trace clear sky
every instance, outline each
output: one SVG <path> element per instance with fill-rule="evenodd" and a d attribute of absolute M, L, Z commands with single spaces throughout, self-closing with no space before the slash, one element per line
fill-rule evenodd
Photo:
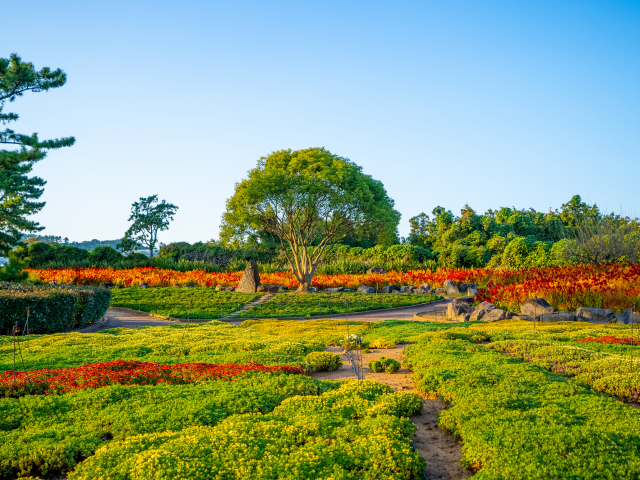
<path fill-rule="evenodd" d="M 22 115 L 11 127 L 21 133 L 39 132 L 41 139 L 74 135 L 77 145 L 50 153 L 34 170 L 48 182 L 43 198 L 48 204 L 37 217 L 48 233 L 78 240 L 120 238 L 127 228 L 131 202 L 154 193 L 181 208 L 168 231 L 160 234 L 161 242 L 217 239 L 221 215 L 235 185 L 260 158 L 274 150 L 324 147 L 361 165 L 366 173 L 383 182 L 401 215 L 400 235 L 408 235 L 408 218 L 440 205 L 457 213 L 467 203 L 479 212 L 503 206 L 541 210 L 556 208 L 576 194 L 606 210 L 638 215 L 640 204 L 638 177 L 640 158 L 640 2 L 636 1 L 335 1 L 121 1 L 95 2 L 58 0 L 15 5 L 13 19 L 3 18 L 0 37 L 0 56 L 6 58 L 14 51 L 38 67 L 62 68 L 69 76 L 65 87 L 45 93 L 27 93 L 5 109 Z"/>

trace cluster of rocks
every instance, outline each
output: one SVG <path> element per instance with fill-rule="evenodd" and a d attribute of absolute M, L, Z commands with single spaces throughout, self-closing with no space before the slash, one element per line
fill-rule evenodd
<path fill-rule="evenodd" d="M 472 306 L 473 297 L 459 297 L 453 299 L 447 308 L 446 317 L 451 320 L 460 321 L 470 321 L 479 320 L 491 322 L 507 319 L 515 319 L 545 322 L 578 321 L 600 324 L 614 323 L 623 324 L 630 324 L 632 320 L 632 309 L 627 310 L 616 315 L 613 309 L 603 309 L 580 307 L 575 312 L 565 311 L 558 311 L 542 298 L 529 300 L 520 306 L 521 313 L 517 313 L 499 309 L 489 302 L 483 302 L 475 307 Z"/>

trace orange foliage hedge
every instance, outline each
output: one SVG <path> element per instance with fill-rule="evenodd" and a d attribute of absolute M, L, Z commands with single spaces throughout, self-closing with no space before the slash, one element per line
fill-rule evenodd
<path fill-rule="evenodd" d="M 475 300 L 490 302 L 513 311 L 519 311 L 519 304 L 535 296 L 544 298 L 551 304 L 560 309 L 574 310 L 580 306 L 603 308 L 613 308 L 619 311 L 628 308 L 640 296 L 640 265 L 592 265 L 565 267 L 554 267 L 516 271 L 479 269 L 463 270 L 450 269 L 422 270 L 363 275 L 331 275 L 317 274 L 311 284 L 320 289 L 332 287 L 344 287 L 354 289 L 361 285 L 380 287 L 391 284 L 417 286 L 428 282 L 432 288 L 441 287 L 447 278 L 455 283 L 472 282 L 482 286 Z M 196 285 L 204 287 L 214 287 L 219 284 L 236 287 L 242 275 L 242 271 L 223 273 L 209 273 L 202 271 L 181 272 L 144 267 L 130 269 L 94 268 L 29 269 L 30 276 L 46 282 L 54 280 L 62 284 L 97 285 L 103 282 L 112 282 L 123 287 L 136 286 L 144 281 L 151 286 Z M 261 274 L 261 283 L 298 288 L 298 282 L 289 271 Z"/>

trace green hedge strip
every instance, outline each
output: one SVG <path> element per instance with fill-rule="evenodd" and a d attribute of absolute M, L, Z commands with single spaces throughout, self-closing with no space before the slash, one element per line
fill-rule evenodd
<path fill-rule="evenodd" d="M 18 283 L 0 282 L 0 333 L 10 334 L 17 321 L 20 332 L 25 328 L 27 320 L 27 308 L 29 309 L 28 326 L 29 333 L 55 333 L 74 328 L 80 328 L 94 323 L 103 318 L 110 303 L 111 293 L 108 289 L 83 286 L 64 286 L 52 285 L 38 286 Z"/>

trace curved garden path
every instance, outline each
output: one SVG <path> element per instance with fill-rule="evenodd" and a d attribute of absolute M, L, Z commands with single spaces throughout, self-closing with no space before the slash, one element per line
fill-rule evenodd
<path fill-rule="evenodd" d="M 402 361 L 404 345 L 400 345 L 393 349 L 372 349 L 370 353 L 362 355 L 362 371 L 365 379 L 372 380 L 389 385 L 395 390 L 417 393 L 423 397 L 423 413 L 409 418 L 418 428 L 412 440 L 415 447 L 426 462 L 426 468 L 425 472 L 427 480 L 459 480 L 472 477 L 473 473 L 465 469 L 460 462 L 462 455 L 462 445 L 448 433 L 438 427 L 438 419 L 440 412 L 446 408 L 445 402 L 438 398 L 427 398 L 416 390 L 411 379 L 413 372 L 407 368 L 402 368 L 394 374 L 374 373 L 368 367 L 369 362 L 382 356 Z M 347 380 L 356 378 L 352 365 L 341 347 L 327 347 L 325 350 L 340 354 L 343 360 L 343 366 L 338 370 L 313 374 L 311 376 L 318 379 Z"/>
<path fill-rule="evenodd" d="M 76 331 L 83 333 L 91 333 L 110 328 L 136 328 L 146 326 L 161 326 L 177 322 L 163 319 L 154 315 L 123 308 L 108 308 L 104 321 Z M 357 321 L 378 322 L 386 320 L 413 320 L 415 314 L 428 310 L 445 311 L 450 300 L 446 299 L 427 305 L 421 305 L 399 309 L 390 309 L 350 313 L 348 316 L 349 320 Z M 318 318 L 341 319 L 346 319 L 346 314 L 337 314 L 307 319 L 298 319 L 294 321 L 310 321 Z M 246 319 L 238 318 L 223 320 L 227 323 L 238 325 Z M 198 323 L 209 321 L 207 320 L 198 320 Z"/>

